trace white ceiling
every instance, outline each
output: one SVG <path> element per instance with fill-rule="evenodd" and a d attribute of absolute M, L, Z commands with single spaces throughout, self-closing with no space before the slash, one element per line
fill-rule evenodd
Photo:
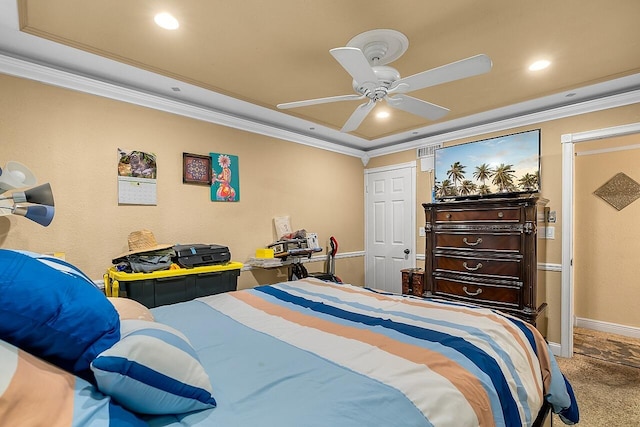
<path fill-rule="evenodd" d="M 458 0 L 446 2 L 431 0 L 405 0 L 393 2 L 374 0 L 326 0 L 305 3 L 298 0 L 242 1 L 108 0 L 99 1 L 65 0 L 0 0 L 0 71 L 128 101 L 354 155 L 385 153 L 415 145 L 434 137 L 493 122 L 632 93 L 627 103 L 637 102 L 640 88 L 640 30 L 636 29 L 640 11 L 639 0 L 545 0 L 534 2 L 495 0 Z M 276 108 L 279 103 L 354 93 L 349 75 L 329 53 L 329 49 L 346 45 L 356 35 L 378 27 L 402 32 L 409 40 L 408 50 L 391 64 L 404 77 L 481 53 L 490 56 L 494 66 L 489 73 L 413 92 L 411 96 L 450 108 L 447 116 L 434 122 L 391 108 L 391 117 L 382 122 L 370 114 L 355 132 L 344 133 L 339 130 L 361 101 L 349 101 L 283 110 Z M 154 13 L 169 10 L 181 23 L 180 29 L 169 32 L 153 24 Z M 534 74 L 527 69 L 529 63 L 542 57 L 553 61 L 549 68 Z"/>

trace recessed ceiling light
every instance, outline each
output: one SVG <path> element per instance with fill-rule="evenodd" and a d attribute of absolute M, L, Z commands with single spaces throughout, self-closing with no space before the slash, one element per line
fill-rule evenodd
<path fill-rule="evenodd" d="M 533 63 L 529 66 L 529 70 L 532 71 L 536 71 L 541 70 L 546 68 L 550 66 L 550 61 L 546 60 L 538 60 Z"/>
<path fill-rule="evenodd" d="M 391 114 L 387 111 L 381 111 L 376 114 L 376 117 L 381 119 L 388 118 L 390 115 Z"/>
<path fill-rule="evenodd" d="M 170 30 L 174 30 L 179 27 L 179 23 L 175 17 L 168 13 L 165 12 L 155 15 L 154 20 L 156 24 L 165 29 Z"/>

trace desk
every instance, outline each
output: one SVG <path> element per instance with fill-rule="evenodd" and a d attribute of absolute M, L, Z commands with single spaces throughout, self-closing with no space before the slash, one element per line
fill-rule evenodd
<path fill-rule="evenodd" d="M 296 269 L 299 269 L 302 264 L 306 262 L 318 262 L 324 260 L 316 259 L 311 259 L 311 255 L 317 252 L 321 252 L 322 248 L 315 248 L 313 249 L 297 249 L 293 251 L 278 254 L 273 258 L 250 258 L 248 263 L 252 267 L 268 269 L 275 268 L 287 267 L 288 271 L 288 280 L 295 280 L 296 277 L 301 278 L 296 273 Z"/>

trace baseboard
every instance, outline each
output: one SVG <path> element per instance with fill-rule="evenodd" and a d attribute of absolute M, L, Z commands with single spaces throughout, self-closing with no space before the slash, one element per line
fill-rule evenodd
<path fill-rule="evenodd" d="M 561 357 L 561 345 L 558 343 L 549 342 L 548 344 L 551 351 L 553 355 L 557 357 Z"/>
<path fill-rule="evenodd" d="M 601 321 L 581 318 L 576 317 L 574 326 L 608 333 L 616 334 L 632 338 L 636 338 L 640 339 L 640 328 Z"/>

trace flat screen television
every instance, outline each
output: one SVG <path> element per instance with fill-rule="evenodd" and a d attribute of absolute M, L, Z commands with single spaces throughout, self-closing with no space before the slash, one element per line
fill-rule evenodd
<path fill-rule="evenodd" d="M 529 193 L 536 193 L 540 191 L 540 129 L 527 131 L 435 149 L 434 164 L 435 183 L 434 194 L 435 200 L 484 198 L 485 197 L 513 197 Z"/>

